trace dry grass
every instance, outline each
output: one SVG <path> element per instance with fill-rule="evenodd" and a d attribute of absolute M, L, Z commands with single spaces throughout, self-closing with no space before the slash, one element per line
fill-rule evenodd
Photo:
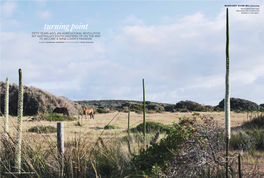
<path fill-rule="evenodd" d="M 70 121 L 64 122 L 65 128 L 66 137 L 70 137 L 73 133 L 78 132 L 89 133 L 92 139 L 93 137 L 97 138 L 101 133 L 103 128 L 112 120 L 111 125 L 116 125 L 121 127 L 123 129 L 113 130 L 105 130 L 102 136 L 107 138 L 108 137 L 115 136 L 118 134 L 123 135 L 127 128 L 127 113 L 119 112 L 112 112 L 114 113 L 100 114 L 96 114 L 94 119 L 85 119 L 85 117 L 80 116 L 80 122 L 82 120 L 82 126 L 76 126 L 77 121 Z M 174 122 L 179 123 L 179 117 L 192 117 L 193 112 L 181 113 L 183 112 L 177 112 L 173 113 L 169 112 L 164 112 L 162 113 L 146 114 L 146 120 L 149 121 L 159 122 L 166 125 L 170 125 Z M 27 120 L 32 117 L 23 117 L 23 121 L 22 126 L 23 133 L 28 134 L 26 133 L 28 129 L 34 126 L 44 125 L 47 126 L 52 126 L 56 127 L 57 122 L 42 121 L 28 122 Z M 231 112 L 231 126 L 234 127 L 241 126 L 242 122 L 247 120 L 247 113 L 239 113 Z M 196 112 L 202 114 L 209 115 L 215 119 L 218 123 L 224 127 L 224 112 Z M 131 112 L 130 117 L 130 128 L 135 127 L 142 122 L 143 118 L 142 114 L 138 114 L 134 112 Z M 16 120 L 17 118 L 13 116 L 9 116 L 9 131 L 11 135 L 15 132 L 15 129 L 17 122 Z M 3 117 L 0 122 L 3 127 Z M 55 134 L 49 134 L 52 135 L 57 135 Z"/>
<path fill-rule="evenodd" d="M 100 114 L 96 114 L 94 119 L 85 119 L 85 117 L 82 118 L 82 126 L 76 126 L 77 121 L 70 121 L 64 122 L 65 128 L 65 147 L 70 146 L 69 142 L 75 139 L 78 134 L 84 135 L 89 138 L 87 143 L 91 146 L 96 142 L 99 136 L 103 139 L 106 145 L 110 147 L 112 144 L 112 138 L 120 138 L 126 135 L 127 125 L 127 113 L 123 113 L 113 112 L 114 113 Z M 46 126 L 50 125 L 56 127 L 57 122 L 42 121 L 28 122 L 29 117 L 24 117 L 22 125 L 23 129 L 23 137 L 29 140 L 36 140 L 39 142 L 45 143 L 45 140 L 50 140 L 56 141 L 56 133 L 44 134 L 39 134 L 27 132 L 28 129 L 34 126 L 44 125 Z M 247 173 L 251 171 L 260 173 L 254 177 L 259 177 L 264 176 L 264 153 L 256 151 L 252 156 L 246 152 L 244 153 L 243 162 L 243 167 Z M 173 122 L 179 123 L 179 117 L 192 117 L 192 112 L 185 113 L 177 112 L 175 113 L 165 112 L 162 113 L 146 114 L 146 120 L 149 121 L 159 122 L 168 125 L 172 125 L 172 121 Z M 234 127 L 241 126 L 242 122 L 247 120 L 247 113 L 239 113 L 231 112 L 231 126 Z M 218 123 L 224 127 L 224 112 L 197 112 L 201 114 L 209 115 L 215 119 Z M 130 117 L 130 128 L 135 127 L 142 122 L 143 119 L 142 114 L 138 114 L 134 112 L 131 112 Z M 18 118 L 10 116 L 9 119 L 10 120 L 9 127 L 10 135 L 15 135 L 16 119 Z M 121 127 L 122 129 L 105 130 L 103 129 L 105 125 L 109 124 L 116 125 Z M 128 155 L 128 149 L 126 145 L 121 145 L 120 148 Z M 132 142 L 131 146 L 133 149 L 138 147 L 137 142 Z M 3 119 L 0 120 L 0 125 L 3 126 Z M 133 152 L 137 152 L 135 149 Z"/>

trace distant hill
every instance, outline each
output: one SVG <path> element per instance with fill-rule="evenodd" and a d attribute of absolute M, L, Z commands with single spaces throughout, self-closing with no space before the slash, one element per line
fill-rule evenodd
<path fill-rule="evenodd" d="M 250 110 L 254 111 L 260 109 L 262 109 L 262 106 L 259 106 L 258 104 L 248 100 L 237 98 L 230 98 L 230 104 L 231 110 Z M 225 99 L 221 100 L 218 106 L 219 107 L 223 109 L 224 109 L 224 100 Z"/>
<path fill-rule="evenodd" d="M 125 100 L 86 100 L 84 101 L 74 101 L 77 103 L 82 106 L 84 106 L 89 108 L 100 109 L 106 109 L 117 110 L 122 109 L 125 107 L 131 106 L 135 108 L 136 106 L 138 109 L 142 108 L 142 105 L 143 101 Z M 173 104 L 160 103 L 154 102 L 146 101 L 146 109 L 153 110 L 166 110 L 166 107 L 172 107 L 175 105 Z"/>
<path fill-rule="evenodd" d="M 78 104 L 64 97 L 59 97 L 47 92 L 37 88 L 33 87 L 23 86 L 24 88 L 24 94 L 23 111 L 24 115 L 35 115 L 39 113 L 50 113 L 57 107 L 65 107 L 65 105 L 68 109 L 70 114 L 77 114 L 79 109 L 81 108 Z M 11 84 L 13 85 L 9 85 L 9 114 L 14 116 L 17 115 L 18 101 L 18 85 L 16 84 Z M 1 112 L 4 113 L 4 104 L 6 87 L 4 82 L 0 81 L 0 98 Z"/>
<path fill-rule="evenodd" d="M 102 110 L 108 111 L 112 110 L 127 111 L 129 105 L 132 111 L 142 111 L 143 107 L 142 101 L 126 100 L 92 100 L 76 101 L 72 101 L 65 97 L 59 97 L 47 92 L 32 86 L 24 86 L 24 100 L 23 111 L 24 115 L 35 115 L 41 113 L 50 113 L 57 107 L 67 107 L 70 114 L 76 114 L 80 111 L 82 106 L 89 108 L 95 108 L 99 113 L 99 110 L 104 111 Z M 154 102 L 146 101 L 146 109 L 154 111 L 165 111 L 174 112 L 179 111 L 183 112 L 190 111 L 209 111 L 217 110 L 218 107 L 224 109 L 224 100 L 221 101 L 218 106 L 215 107 L 211 106 L 204 106 L 198 103 L 191 101 L 181 101 L 175 104 L 160 103 Z M 231 98 L 230 101 L 232 110 L 251 110 L 264 109 L 264 104 L 259 105 L 253 102 L 247 100 L 236 98 Z M 9 85 L 9 115 L 17 115 L 18 99 L 18 84 Z M 1 112 L 3 115 L 4 111 L 5 87 L 5 83 L 1 81 L 0 84 L 0 104 Z"/>

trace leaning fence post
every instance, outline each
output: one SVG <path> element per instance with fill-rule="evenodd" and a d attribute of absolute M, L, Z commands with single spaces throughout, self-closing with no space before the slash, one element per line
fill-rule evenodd
<path fill-rule="evenodd" d="M 60 155 L 58 155 L 60 166 L 61 164 L 61 176 L 63 177 L 64 161 L 64 123 L 57 123 L 57 138 L 58 154 Z"/>

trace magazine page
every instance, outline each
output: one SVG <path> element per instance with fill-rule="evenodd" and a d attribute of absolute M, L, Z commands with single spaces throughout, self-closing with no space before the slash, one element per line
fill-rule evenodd
<path fill-rule="evenodd" d="M 0 64 L 1 134 L 1 164 L 0 171 L 3 176 L 24 174 L 34 177 L 182 177 L 255 176 L 264 177 L 263 164 L 264 112 L 264 24 L 263 1 L 246 1 L 242 0 L 230 1 L 111 1 L 33 0 L 4 0 L 1 3 L 1 53 Z M 243 153 L 248 159 L 242 160 Z"/>

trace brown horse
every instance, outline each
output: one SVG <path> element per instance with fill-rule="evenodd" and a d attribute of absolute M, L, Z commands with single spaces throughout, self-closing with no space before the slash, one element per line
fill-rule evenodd
<path fill-rule="evenodd" d="M 60 107 L 62 108 L 56 107 L 53 111 L 53 113 L 61 113 L 61 114 L 69 116 L 68 109 L 65 107 Z"/>
<path fill-rule="evenodd" d="M 93 120 L 94 118 L 94 110 L 91 108 L 85 108 L 83 105 L 83 114 L 85 115 L 85 119 L 87 119 L 87 115 L 90 115 L 90 120 L 92 116 Z"/>

